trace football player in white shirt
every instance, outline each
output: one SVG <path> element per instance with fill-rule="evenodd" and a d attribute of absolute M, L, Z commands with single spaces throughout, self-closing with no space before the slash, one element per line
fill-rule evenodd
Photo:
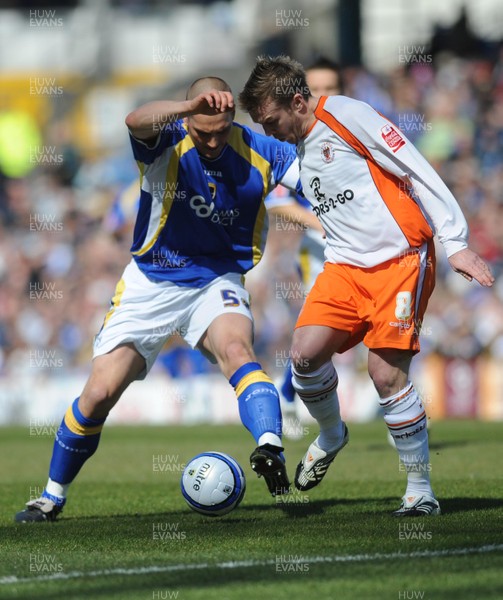
<path fill-rule="evenodd" d="M 297 145 L 303 191 L 323 225 L 327 236 L 325 267 L 307 298 L 296 325 L 292 345 L 294 388 L 320 426 L 320 433 L 296 468 L 295 486 L 305 491 L 319 484 L 336 455 L 348 443 L 348 429 L 340 417 L 337 390 L 338 379 L 331 357 L 362 341 L 369 347 L 368 370 L 379 395 L 384 417 L 407 473 L 407 487 L 400 506 L 392 515 L 404 517 L 440 514 L 440 507 L 431 487 L 427 427 L 424 407 L 408 376 L 411 359 L 419 350 L 419 334 L 424 313 L 435 282 L 435 261 L 433 239 L 435 233 L 444 247 L 451 267 L 470 281 L 474 279 L 484 286 L 491 286 L 494 280 L 488 265 L 467 246 L 468 226 L 459 206 L 437 173 L 396 127 L 366 104 L 343 96 L 313 97 L 307 85 L 303 66 L 286 56 L 259 58 L 239 98 L 241 106 L 270 135 Z"/>
<path fill-rule="evenodd" d="M 324 232 L 318 220 L 306 202 L 306 209 L 291 192 L 282 186 L 277 186 L 266 199 L 266 204 L 269 214 L 274 214 L 277 218 L 307 226 L 300 245 L 299 267 L 304 295 L 308 293 L 312 287 L 319 273 L 323 270 L 325 242 Z M 314 97 L 343 94 L 342 74 L 339 65 L 324 57 L 320 57 L 306 68 L 306 81 Z M 291 364 L 286 369 L 282 383 L 278 389 L 282 401 L 283 429 L 285 437 L 292 439 L 301 439 L 304 430 L 297 415 L 296 393 L 292 383 L 292 377 Z"/>

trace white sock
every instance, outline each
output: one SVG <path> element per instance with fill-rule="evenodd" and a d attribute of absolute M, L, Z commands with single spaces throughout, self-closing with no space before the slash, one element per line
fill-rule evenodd
<path fill-rule="evenodd" d="M 422 403 L 412 383 L 408 382 L 405 388 L 392 396 L 380 400 L 380 404 L 384 410 L 384 419 L 393 438 L 401 461 L 407 473 L 407 487 L 405 497 L 413 497 L 423 495 L 428 495 L 434 497 L 430 482 L 429 472 L 431 468 L 429 461 L 429 452 L 426 414 Z"/>
<path fill-rule="evenodd" d="M 261 446 L 265 444 L 270 444 L 274 446 L 282 447 L 282 443 L 280 437 L 277 435 L 271 432 L 266 432 L 260 436 L 258 440 L 258 446 Z"/>
<path fill-rule="evenodd" d="M 328 452 L 340 446 L 344 435 L 344 427 L 340 415 L 339 402 L 337 393 L 338 377 L 331 360 L 315 371 L 308 374 L 300 374 L 292 367 L 292 384 L 311 415 L 319 423 L 320 433 L 317 443 L 322 450 Z"/>
<path fill-rule="evenodd" d="M 54 481 L 49 478 L 47 483 L 45 489 L 49 494 L 63 498 L 66 498 L 67 492 L 71 484 L 61 484 Z"/>

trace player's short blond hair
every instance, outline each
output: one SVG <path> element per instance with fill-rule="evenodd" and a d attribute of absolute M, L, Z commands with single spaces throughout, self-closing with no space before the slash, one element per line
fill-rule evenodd
<path fill-rule="evenodd" d="M 248 113 L 254 113 L 269 99 L 276 101 L 279 106 L 288 106 L 295 94 L 299 93 L 307 100 L 311 94 L 307 85 L 304 67 L 298 62 L 285 55 L 280 55 L 275 57 L 265 56 L 259 56 L 252 72 L 238 98 L 241 108 Z"/>

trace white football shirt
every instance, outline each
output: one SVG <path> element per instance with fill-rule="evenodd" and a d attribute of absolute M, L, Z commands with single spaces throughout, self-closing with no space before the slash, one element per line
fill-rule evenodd
<path fill-rule="evenodd" d="M 398 128 L 365 103 L 342 96 L 320 97 L 315 113 L 316 121 L 306 136 L 297 146 L 303 192 L 319 218 L 327 234 L 325 257 L 328 262 L 349 264 L 366 268 L 375 266 L 422 245 L 436 234 L 449 256 L 467 247 L 468 227 L 458 203 L 433 168 Z"/>

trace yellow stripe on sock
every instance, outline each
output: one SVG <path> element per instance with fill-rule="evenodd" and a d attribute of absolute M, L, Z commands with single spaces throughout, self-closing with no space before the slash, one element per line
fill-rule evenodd
<path fill-rule="evenodd" d="M 82 425 L 76 420 L 72 410 L 72 406 L 70 406 L 65 414 L 64 420 L 66 425 L 73 433 L 84 436 L 90 435 L 94 435 L 100 433 L 103 427 L 103 424 L 91 427 L 86 427 Z"/>
<path fill-rule="evenodd" d="M 236 395 L 239 397 L 244 390 L 251 384 L 260 382 L 267 383 L 273 383 L 269 376 L 262 370 L 256 370 L 258 371 L 253 371 L 245 375 L 238 383 L 235 388 Z"/>

